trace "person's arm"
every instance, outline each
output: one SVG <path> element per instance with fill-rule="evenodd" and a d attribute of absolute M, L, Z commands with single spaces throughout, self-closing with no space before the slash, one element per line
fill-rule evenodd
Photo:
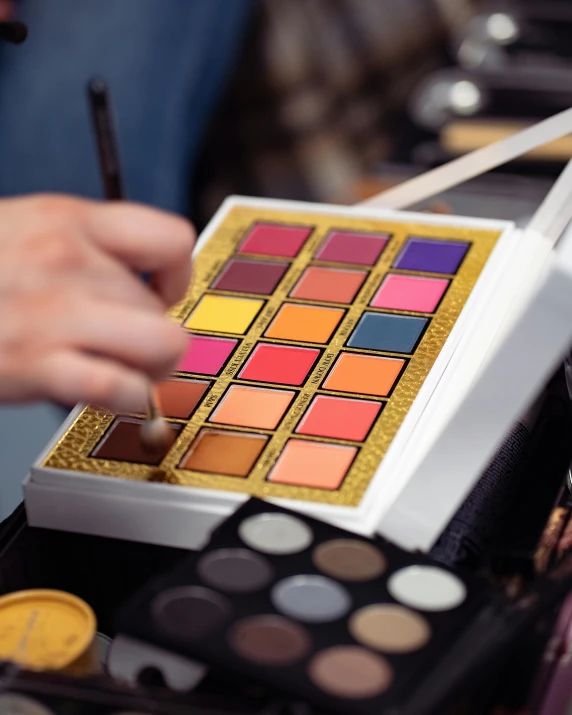
<path fill-rule="evenodd" d="M 183 297 L 189 282 L 194 231 L 184 219 L 157 210 L 133 204 L 96 202 L 61 196 L 39 195 L 12 199 L 0 199 L 0 402 L 22 402 L 45 398 L 71 405 L 82 400 L 114 411 L 131 412 L 145 409 L 149 379 L 160 379 L 173 370 L 187 343 L 183 330 L 165 316 L 165 310 Z M 144 271 L 153 275 L 153 291 L 137 276 Z"/>

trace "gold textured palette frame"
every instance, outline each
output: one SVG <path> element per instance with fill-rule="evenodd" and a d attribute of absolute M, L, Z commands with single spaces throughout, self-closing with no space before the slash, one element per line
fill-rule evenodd
<path fill-rule="evenodd" d="M 264 307 L 244 335 L 198 331 L 202 334 L 238 339 L 238 346 L 219 377 L 182 373 L 174 375 L 215 381 L 189 420 L 169 420 L 185 426 L 175 444 L 158 467 L 93 458 L 89 456 L 115 418 L 113 414 L 91 407 L 85 407 L 41 463 L 40 467 L 139 481 L 149 481 L 243 493 L 264 498 L 281 498 L 352 507 L 357 506 L 449 335 L 502 232 L 479 228 L 455 227 L 453 223 L 411 222 L 262 208 L 258 206 L 233 206 L 196 257 L 193 283 L 186 299 L 170 313 L 174 320 L 183 323 L 205 292 L 210 292 L 209 287 L 255 222 L 267 222 L 315 227 L 298 256 L 292 259 L 264 256 L 265 261 L 291 261 L 291 265 L 276 290 L 265 301 Z M 344 344 L 364 311 L 373 310 L 369 304 L 407 239 L 411 236 L 465 242 L 471 245 L 455 276 L 391 268 L 392 273 L 447 278 L 452 281 L 434 314 L 382 309 L 386 313 L 429 317 L 430 321 L 419 344 L 411 355 L 351 348 Z M 322 344 L 262 338 L 263 334 L 284 302 L 331 306 L 336 304 L 294 299 L 287 297 L 329 231 L 334 230 L 390 234 L 390 239 L 378 262 L 369 270 L 369 274 L 351 305 L 341 306 L 347 311 L 328 344 Z M 344 397 L 377 400 L 386 403 L 364 443 L 294 434 L 294 430 L 314 394 L 342 395 L 319 387 L 342 348 L 346 352 L 406 358 L 406 367 L 389 398 L 377 398 L 370 395 L 343 393 Z M 297 394 L 277 428 L 271 431 L 208 423 L 209 418 L 230 383 L 282 388 L 286 386 L 238 380 L 238 373 L 261 337 L 263 342 L 317 348 L 323 352 L 301 387 L 286 387 Z M 319 442 L 357 446 L 359 451 L 339 489 L 334 491 L 268 482 L 266 477 L 290 436 Z M 196 435 L 204 427 L 269 436 L 268 442 L 258 461 L 246 478 L 200 473 L 181 469 L 177 466 L 188 451 Z M 223 295 L 260 298 L 264 296 L 224 291 Z M 313 261 L 313 265 L 333 265 L 327 262 Z"/>

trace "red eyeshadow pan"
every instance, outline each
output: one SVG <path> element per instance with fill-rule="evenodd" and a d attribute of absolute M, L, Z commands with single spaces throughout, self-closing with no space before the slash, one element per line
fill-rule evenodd
<path fill-rule="evenodd" d="M 333 230 L 328 235 L 316 254 L 318 260 L 371 266 L 375 264 L 389 241 L 389 234 L 358 233 L 349 231 Z"/>
<path fill-rule="evenodd" d="M 304 381 L 321 353 L 318 349 L 259 343 L 254 350 L 239 375 L 241 379 L 289 385 L 301 385 Z"/>
<path fill-rule="evenodd" d="M 268 295 L 272 293 L 289 267 L 289 263 L 264 261 L 248 259 L 231 259 L 226 265 L 210 287 L 214 289 L 263 295 Z"/>
<path fill-rule="evenodd" d="M 368 274 L 363 270 L 350 270 L 317 266 L 310 266 L 305 271 L 290 295 L 293 298 L 348 304 L 352 302 Z"/>
<path fill-rule="evenodd" d="M 247 253 L 271 256 L 296 257 L 307 239 L 313 231 L 313 227 L 298 226 L 264 223 L 257 223 L 252 228 L 238 249 L 238 253 Z"/>
<path fill-rule="evenodd" d="M 296 433 L 314 436 L 355 441 L 361 441 L 365 439 L 374 421 L 382 408 L 382 404 L 378 402 L 322 395 L 318 395 L 311 404 L 296 431 Z"/>

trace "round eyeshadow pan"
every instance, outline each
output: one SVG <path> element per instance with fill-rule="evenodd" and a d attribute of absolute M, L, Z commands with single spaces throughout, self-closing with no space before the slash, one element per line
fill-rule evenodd
<path fill-rule="evenodd" d="M 354 582 L 368 581 L 378 577 L 386 570 L 386 560 L 382 553 L 373 545 L 357 539 L 337 539 L 320 544 L 313 552 L 313 563 L 323 573 L 337 579 Z"/>
<path fill-rule="evenodd" d="M 362 699 L 376 697 L 384 693 L 390 686 L 393 680 L 393 672 L 391 666 L 383 657 L 370 652 L 358 646 L 338 646 L 321 651 L 313 657 L 308 666 L 308 674 L 311 681 L 324 692 L 340 698 L 351 699 Z"/>
<path fill-rule="evenodd" d="M 363 645 L 390 653 L 408 653 L 422 648 L 429 640 L 431 636 L 431 629 L 426 619 L 414 612 L 401 606 L 392 604 L 376 604 L 362 608 L 355 612 L 350 618 L 348 627 L 352 636 Z"/>
<path fill-rule="evenodd" d="M 247 549 L 229 549 L 216 550 L 205 555 L 201 558 L 197 566 L 197 570 L 202 580 L 210 586 L 225 591 L 240 593 L 254 592 L 269 583 L 273 575 L 273 569 L 267 560 L 259 555 Z"/>
<path fill-rule="evenodd" d="M 277 513 L 265 513 L 246 518 L 240 525 L 238 529 L 239 536 L 244 543 L 260 552 L 279 555 L 284 554 L 291 554 L 300 552 L 307 548 L 313 541 L 313 535 L 311 530 L 303 521 L 287 514 Z"/>
<path fill-rule="evenodd" d="M 344 587 L 328 578 L 315 575 L 297 575 L 278 582 L 273 588 L 271 594 L 271 599 L 275 607 L 284 614 L 301 621 L 317 623 L 333 621 L 347 613 L 351 606 L 351 597 Z"/>
<path fill-rule="evenodd" d="M 467 593 L 466 588 L 462 581 L 453 574 L 438 567 L 423 565 L 405 567 L 393 574 L 388 581 L 388 589 L 393 598 L 405 605 L 425 611 L 443 611 L 455 608 L 465 601 Z"/>
<path fill-rule="evenodd" d="M 271 615 L 261 615 L 244 619 L 236 624 L 232 629 L 229 635 L 229 642 L 231 647 L 237 654 L 250 661 L 267 665 L 284 665 L 298 661 L 308 653 L 312 645 L 312 641 L 310 636 L 303 627 L 283 617 Z"/>
<path fill-rule="evenodd" d="M 232 607 L 229 601 L 223 596 L 209 589 L 195 586 L 174 588 L 163 592 L 156 597 L 152 605 L 152 613 L 156 624 L 166 635 L 179 640 L 195 640 L 209 636 L 216 632 L 231 615 Z"/>

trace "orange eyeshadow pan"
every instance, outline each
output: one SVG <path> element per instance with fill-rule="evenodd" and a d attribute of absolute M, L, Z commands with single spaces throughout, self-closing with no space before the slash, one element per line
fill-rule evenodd
<path fill-rule="evenodd" d="M 204 429 L 199 434 L 192 446 L 190 451 L 181 462 L 181 468 L 194 471 L 240 477 L 246 477 L 259 457 L 267 442 L 267 437 L 259 435 L 211 429 Z"/>
<path fill-rule="evenodd" d="M 308 440 L 290 439 L 282 452 L 269 476 L 269 481 L 328 490 L 334 490 L 339 488 L 357 452 L 357 448 L 353 447 L 321 443 Z"/>
<path fill-rule="evenodd" d="M 210 418 L 210 422 L 246 427 L 265 429 L 274 429 L 280 421 L 292 400 L 295 392 L 238 385 L 232 385 Z"/>
<path fill-rule="evenodd" d="M 293 304 L 284 304 L 279 310 L 277 316 L 265 333 L 265 337 L 304 342 L 324 343 L 328 341 L 343 317 L 344 313 L 342 309 Z"/>

